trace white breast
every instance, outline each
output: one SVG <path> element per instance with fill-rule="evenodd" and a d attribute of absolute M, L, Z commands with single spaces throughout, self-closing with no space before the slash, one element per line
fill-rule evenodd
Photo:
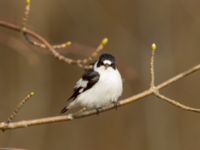
<path fill-rule="evenodd" d="M 107 69 L 101 67 L 95 70 L 100 74 L 100 76 L 99 81 L 90 89 L 89 89 L 83 93 L 78 96 L 75 101 L 81 105 L 88 108 L 97 108 L 102 107 L 109 104 L 113 102 L 116 102 L 121 95 L 122 93 L 123 88 L 122 87 L 122 81 L 121 76 L 117 69 L 115 70 L 112 68 L 111 67 Z"/>

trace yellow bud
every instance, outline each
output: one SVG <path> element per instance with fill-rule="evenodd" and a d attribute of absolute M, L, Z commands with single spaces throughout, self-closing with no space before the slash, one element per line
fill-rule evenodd
<path fill-rule="evenodd" d="M 108 42 L 108 38 L 105 38 L 103 39 L 101 44 L 104 45 L 106 45 Z"/>
<path fill-rule="evenodd" d="M 26 0 L 26 6 L 29 6 L 30 5 L 30 1 L 32 0 Z"/>
<path fill-rule="evenodd" d="M 36 94 L 34 92 L 30 92 L 30 96 L 32 96 Z"/>
<path fill-rule="evenodd" d="M 152 51 L 155 51 L 157 49 L 157 45 L 154 43 L 152 43 L 151 47 Z"/>
<path fill-rule="evenodd" d="M 66 43 L 67 47 L 68 46 L 72 45 L 72 43 L 73 42 L 69 41 L 67 42 Z"/>

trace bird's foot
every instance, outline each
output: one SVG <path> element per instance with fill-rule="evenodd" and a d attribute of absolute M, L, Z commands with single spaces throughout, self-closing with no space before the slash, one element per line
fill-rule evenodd
<path fill-rule="evenodd" d="M 99 115 L 100 113 L 101 107 L 97 107 L 99 108 L 96 108 L 96 115 Z"/>
<path fill-rule="evenodd" d="M 87 109 L 88 108 L 84 107 L 82 108 L 77 112 L 80 113 L 81 113 L 87 110 Z"/>
<path fill-rule="evenodd" d="M 119 102 L 117 101 L 112 101 L 113 105 L 114 103 L 115 110 L 118 110 L 118 106 Z"/>

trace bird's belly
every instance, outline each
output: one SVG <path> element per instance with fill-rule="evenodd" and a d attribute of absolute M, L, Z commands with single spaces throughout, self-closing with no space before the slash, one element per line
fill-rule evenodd
<path fill-rule="evenodd" d="M 121 80 L 117 81 L 112 79 L 107 78 L 109 79 L 100 79 L 99 83 L 95 85 L 90 89 L 89 89 L 83 93 L 78 96 L 77 99 L 78 103 L 83 106 L 89 108 L 97 108 L 105 106 L 109 104 L 118 100 L 119 96 L 121 96 L 122 90 L 122 85 Z"/>

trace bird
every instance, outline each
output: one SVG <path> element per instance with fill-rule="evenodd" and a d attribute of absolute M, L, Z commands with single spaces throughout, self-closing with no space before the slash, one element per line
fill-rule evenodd
<path fill-rule="evenodd" d="M 83 73 L 81 78 L 77 81 L 74 87 L 73 94 L 66 100 L 71 100 L 71 102 L 61 110 L 61 114 L 62 113 L 68 112 L 67 111 L 77 107 L 81 107 L 85 108 L 89 110 L 92 109 L 96 109 L 97 111 L 103 107 L 112 103 L 114 103 L 116 107 L 117 106 L 119 97 L 122 95 L 123 89 L 122 77 L 116 66 L 116 61 L 114 56 L 108 53 L 105 53 L 101 54 L 98 60 L 93 64 L 92 69 L 85 70 L 85 72 Z"/>

